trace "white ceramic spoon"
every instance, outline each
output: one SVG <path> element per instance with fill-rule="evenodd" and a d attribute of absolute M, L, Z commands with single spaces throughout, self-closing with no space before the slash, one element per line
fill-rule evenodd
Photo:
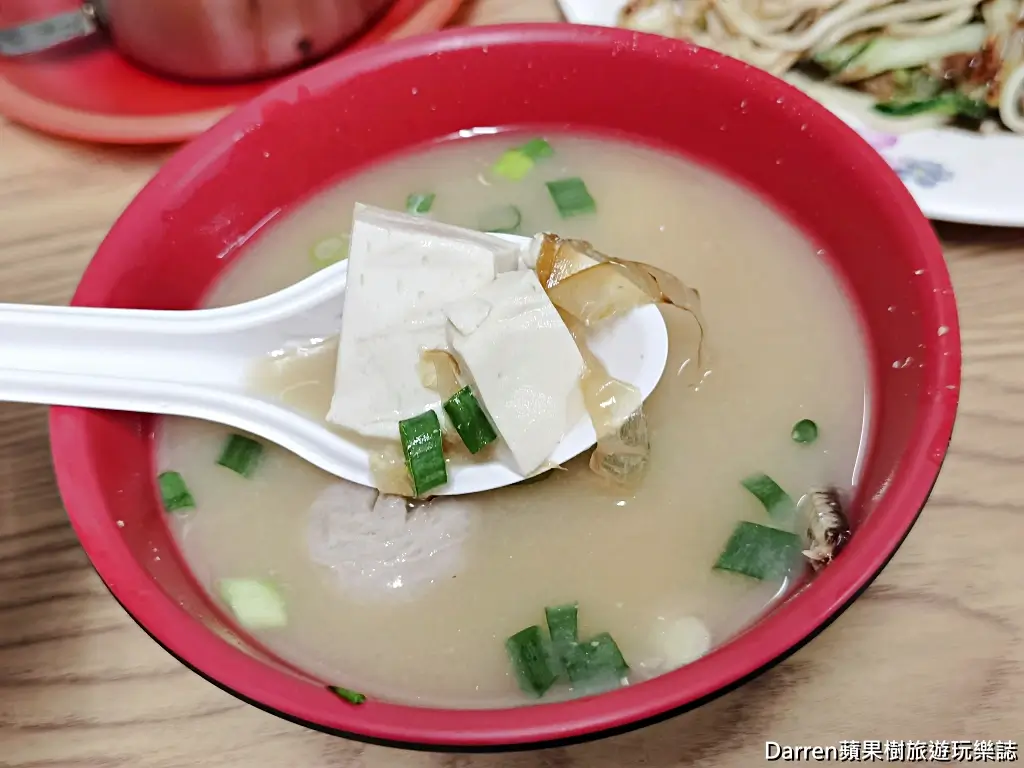
<path fill-rule="evenodd" d="M 271 351 L 308 339 L 328 337 L 340 331 L 348 263 L 343 261 L 321 270 L 301 282 L 263 298 L 228 307 L 189 311 L 140 310 L 0 304 L 0 401 L 70 406 L 193 417 L 230 426 L 280 445 L 331 474 L 372 487 L 367 451 L 318 422 L 278 401 L 248 391 L 252 365 Z M 637 309 L 590 337 L 590 347 L 613 376 L 636 385 L 645 399 L 658 383 L 667 361 L 668 343 L 666 326 L 658 308 L 650 304 Z M 498 461 L 451 467 L 448 484 L 434 492 L 439 495 L 471 493 L 501 487 L 525 478 Z M 597 439 L 589 419 L 584 419 L 566 434 L 551 458 L 560 465 L 592 446 Z M 505 239 L 525 244 L 526 238 L 501 235 Z"/>

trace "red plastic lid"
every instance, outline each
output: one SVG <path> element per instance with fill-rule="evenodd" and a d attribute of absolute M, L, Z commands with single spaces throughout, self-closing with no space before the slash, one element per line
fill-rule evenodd
<path fill-rule="evenodd" d="M 164 79 L 140 69 L 119 55 L 108 42 L 98 39 L 44 54 L 18 59 L 0 59 L 0 114 L 12 120 L 50 134 L 87 141 L 120 144 L 158 144 L 185 141 L 204 131 L 235 107 L 284 79 L 277 78 L 251 83 L 227 85 L 190 84 Z M 346 49 L 350 50 L 388 39 L 396 39 L 439 29 L 446 24 L 462 4 L 462 0 L 396 0 L 383 17 Z M 8 26 L 80 7 L 78 0 L 1 0 L 0 5 L 0 26 Z"/>

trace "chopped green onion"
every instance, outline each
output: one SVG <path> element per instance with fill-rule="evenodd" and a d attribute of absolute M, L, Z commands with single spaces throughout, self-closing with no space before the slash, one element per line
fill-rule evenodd
<path fill-rule="evenodd" d="M 444 409 L 468 450 L 474 455 L 497 438 L 497 434 L 477 400 L 470 387 L 466 386 L 458 392 L 451 396 L 444 404 Z"/>
<path fill-rule="evenodd" d="M 539 626 L 534 625 L 518 632 L 507 639 L 505 645 L 519 684 L 523 691 L 537 697 L 541 696 L 557 681 L 557 672 L 545 639 Z"/>
<path fill-rule="evenodd" d="M 619 648 L 609 633 L 605 632 L 597 635 L 590 640 L 574 645 L 565 658 L 566 672 L 574 686 L 591 683 L 600 683 L 606 681 L 618 682 L 628 672 L 629 668 Z"/>
<path fill-rule="evenodd" d="M 164 509 L 168 512 L 174 512 L 187 509 L 194 509 L 196 505 L 193 497 L 180 473 L 176 471 L 166 471 L 157 475 Z"/>
<path fill-rule="evenodd" d="M 492 167 L 492 171 L 497 175 L 512 181 L 518 181 L 522 179 L 531 171 L 535 164 L 533 159 L 520 149 L 512 149 L 505 152 Z"/>
<path fill-rule="evenodd" d="M 570 648 L 578 643 L 578 603 L 572 603 L 551 607 L 545 607 L 545 616 L 549 634 L 556 653 L 560 656 Z"/>
<path fill-rule="evenodd" d="M 253 439 L 233 433 L 227 440 L 217 461 L 218 464 L 227 468 L 246 478 L 251 477 L 262 455 L 263 446 Z"/>
<path fill-rule="evenodd" d="M 596 204 L 586 187 L 585 183 L 577 177 L 547 182 L 545 183 L 562 219 L 595 212 Z"/>
<path fill-rule="evenodd" d="M 219 593 L 241 625 L 250 630 L 283 627 L 288 623 L 283 599 L 275 587 L 268 582 L 254 579 L 236 578 L 222 579 L 218 585 Z"/>
<path fill-rule="evenodd" d="M 534 160 L 544 159 L 553 155 L 554 151 L 550 144 L 543 138 L 534 138 L 518 148 L 519 151 L 531 159 Z"/>
<path fill-rule="evenodd" d="M 525 177 L 532 169 L 537 161 L 552 156 L 554 151 L 550 144 L 542 138 L 535 138 L 518 147 L 506 151 L 492 167 L 492 171 L 497 175 L 512 181 L 518 181 Z"/>
<path fill-rule="evenodd" d="M 367 700 L 364 694 L 339 686 L 329 686 L 329 690 L 343 700 L 351 704 L 356 705 L 362 704 Z"/>
<path fill-rule="evenodd" d="M 406 202 L 406 208 L 407 212 L 415 214 L 427 214 L 431 209 L 436 196 L 436 193 L 413 193 L 408 195 Z"/>
<path fill-rule="evenodd" d="M 798 443 L 807 444 L 814 442 L 818 436 L 818 429 L 816 423 L 809 419 L 804 419 L 797 422 L 792 429 L 791 436 L 793 440 Z"/>
<path fill-rule="evenodd" d="M 415 495 L 420 496 L 430 490 L 447 482 L 447 471 L 443 451 L 442 432 L 436 411 L 430 410 L 422 414 L 399 422 L 399 431 L 407 468 L 412 479 Z"/>
<path fill-rule="evenodd" d="M 750 522 L 744 521 L 738 524 L 716 562 L 713 568 L 742 574 L 760 580 L 776 579 L 784 577 L 793 565 L 801 548 L 801 542 L 798 536 L 790 532 Z"/>
<path fill-rule="evenodd" d="M 479 229 L 484 232 L 514 234 L 518 233 L 522 222 L 522 214 L 519 208 L 513 205 L 505 205 L 487 211 L 481 218 Z"/>
<path fill-rule="evenodd" d="M 331 236 L 318 241 L 311 250 L 310 257 L 314 266 L 322 268 L 334 263 L 347 259 L 349 254 L 349 237 Z"/>
<path fill-rule="evenodd" d="M 795 505 L 790 496 L 771 478 L 764 474 L 755 474 L 744 479 L 740 482 L 748 491 L 758 499 L 772 518 L 783 520 L 789 519 L 795 511 Z"/>

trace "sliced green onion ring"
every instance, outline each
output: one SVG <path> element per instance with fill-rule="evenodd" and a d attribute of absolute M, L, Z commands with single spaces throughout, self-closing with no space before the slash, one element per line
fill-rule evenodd
<path fill-rule="evenodd" d="M 165 471 L 158 475 L 158 483 L 164 508 L 168 512 L 176 512 L 189 509 L 194 509 L 196 506 L 194 498 L 180 473 L 176 471 Z"/>
<path fill-rule="evenodd" d="M 809 419 L 804 419 L 797 422 L 792 429 L 791 436 L 793 441 L 802 444 L 809 444 L 814 442 L 818 436 L 818 428 L 815 422 Z"/>
<path fill-rule="evenodd" d="M 546 693 L 556 681 L 558 676 L 551 654 L 540 627 L 535 625 L 518 632 L 507 639 L 505 645 L 517 679 L 522 690 L 532 696 L 539 697 Z"/>
<path fill-rule="evenodd" d="M 340 686 L 329 686 L 329 690 L 344 701 L 354 705 L 359 705 L 365 702 L 367 697 L 363 694 Z"/>
<path fill-rule="evenodd" d="M 488 418 L 473 393 L 470 387 L 466 386 L 450 397 L 444 404 L 444 409 L 466 447 L 472 454 L 476 454 L 485 447 L 497 439 L 497 434 Z"/>
<path fill-rule="evenodd" d="M 436 411 L 430 410 L 422 414 L 399 422 L 399 432 L 406 465 L 413 482 L 413 488 L 416 495 L 421 496 L 434 488 L 443 485 L 447 482 L 447 471 L 443 451 L 442 431 Z"/>
<path fill-rule="evenodd" d="M 787 531 L 743 520 L 737 525 L 716 562 L 713 569 L 735 572 L 758 580 L 771 580 L 783 578 L 794 565 L 801 550 L 801 540 L 797 535 Z"/>
<path fill-rule="evenodd" d="M 253 439 L 237 434 L 232 434 L 226 442 L 216 463 L 225 467 L 244 477 L 248 478 L 252 476 L 263 454 L 263 446 Z"/>
<path fill-rule="evenodd" d="M 406 205 L 406 209 L 408 213 L 417 214 L 425 214 L 430 212 L 436 197 L 436 193 L 412 193 L 407 196 Z"/>
<path fill-rule="evenodd" d="M 744 488 L 757 498 L 771 517 L 776 520 L 785 521 L 790 520 L 795 512 L 796 506 L 792 499 L 772 478 L 765 474 L 759 473 L 745 478 L 741 482 Z"/>
<path fill-rule="evenodd" d="M 596 212 L 596 203 L 581 178 L 574 177 L 559 180 L 546 182 L 547 189 L 558 210 L 560 216 L 564 219 Z"/>

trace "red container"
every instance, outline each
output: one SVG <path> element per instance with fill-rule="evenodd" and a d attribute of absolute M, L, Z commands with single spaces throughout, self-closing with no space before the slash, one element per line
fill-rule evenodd
<path fill-rule="evenodd" d="M 126 210 L 92 260 L 74 298 L 76 305 L 192 309 L 237 254 L 232 248 L 274 209 L 291 210 L 318 189 L 381 159 L 475 126 L 534 127 L 617 135 L 685 154 L 748 185 L 786 214 L 825 250 L 849 287 L 867 329 L 875 373 L 872 447 L 852 510 L 857 531 L 845 552 L 815 580 L 737 638 L 691 665 L 651 681 L 595 697 L 514 709 L 458 711 L 400 706 L 371 700 L 358 708 L 337 700 L 323 685 L 275 660 L 233 629 L 197 586 L 178 555 L 156 498 L 150 417 L 55 407 L 50 420 L 58 483 L 73 524 L 98 573 L 129 613 L 168 651 L 212 682 L 261 708 L 313 728 L 375 742 L 439 749 L 492 749 L 558 744 L 621 731 L 688 709 L 734 687 L 795 651 L 822 629 L 870 583 L 904 540 L 927 499 L 946 452 L 957 406 L 960 370 L 959 334 L 954 297 L 938 241 L 899 180 L 869 146 L 828 112 L 778 80 L 740 63 L 681 42 L 619 30 L 565 25 L 524 25 L 452 30 L 356 52 L 299 75 L 245 105 L 174 156 Z"/>

